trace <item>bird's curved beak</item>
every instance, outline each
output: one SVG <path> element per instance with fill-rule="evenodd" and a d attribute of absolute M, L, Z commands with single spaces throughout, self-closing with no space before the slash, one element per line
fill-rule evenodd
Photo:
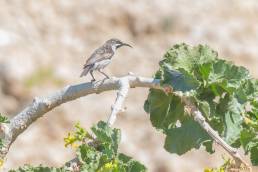
<path fill-rule="evenodd" d="M 121 46 L 127 46 L 133 48 L 132 46 L 126 43 L 122 43 Z"/>

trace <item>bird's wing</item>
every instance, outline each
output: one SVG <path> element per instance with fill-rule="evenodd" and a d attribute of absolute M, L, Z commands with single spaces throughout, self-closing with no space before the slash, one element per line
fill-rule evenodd
<path fill-rule="evenodd" d="M 91 55 L 89 59 L 87 59 L 86 64 L 85 62 L 84 68 L 87 66 L 93 65 L 95 63 L 104 59 L 110 59 L 114 54 L 115 53 L 111 50 L 107 48 L 100 48 L 96 50 L 95 50 L 93 54 Z"/>

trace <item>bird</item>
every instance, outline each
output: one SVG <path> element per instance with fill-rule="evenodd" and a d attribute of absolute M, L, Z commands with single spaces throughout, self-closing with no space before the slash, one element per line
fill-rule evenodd
<path fill-rule="evenodd" d="M 91 55 L 86 61 L 86 62 L 83 67 L 83 70 L 80 76 L 81 77 L 86 76 L 89 72 L 92 78 L 91 82 L 97 81 L 96 80 L 93 74 L 93 71 L 97 71 L 104 75 L 106 78 L 110 78 L 109 76 L 102 71 L 106 66 L 110 64 L 111 60 L 115 53 L 117 49 L 123 46 L 127 46 L 132 48 L 132 46 L 126 43 L 125 43 L 118 39 L 114 38 L 107 40 L 104 44 L 94 51 Z"/>

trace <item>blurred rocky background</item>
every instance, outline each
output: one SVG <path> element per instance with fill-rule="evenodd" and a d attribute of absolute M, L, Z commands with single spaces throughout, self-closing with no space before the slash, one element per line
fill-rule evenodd
<path fill-rule="evenodd" d="M 109 74 L 115 76 L 125 75 L 130 71 L 138 75 L 151 77 L 157 69 L 159 61 L 167 49 L 174 44 L 184 42 L 194 45 L 199 44 L 207 44 L 217 50 L 219 55 L 249 69 L 254 77 L 258 77 L 258 4 L 256 0 L 194 0 L 122 0 L 73 0 L 44 0 L 40 1 L 30 0 L 0 0 L 0 112 L 6 114 L 11 118 L 29 104 L 35 96 L 43 96 L 55 91 L 67 85 L 90 81 L 90 77 L 79 78 L 83 63 L 93 50 L 108 39 L 115 37 L 133 45 L 134 49 L 124 48 L 119 50 L 110 66 L 104 70 Z M 50 112 L 30 126 L 15 142 L 10 149 L 5 166 L 5 170 L 18 167 L 26 163 L 37 165 L 41 164 L 53 166 L 60 166 L 73 157 L 73 151 L 64 147 L 63 137 L 71 130 L 76 121 L 81 121 L 82 125 L 88 128 L 99 120 L 106 120 L 111 106 L 115 99 L 115 92 L 107 92 L 102 94 L 88 96 L 63 105 Z M 143 104 L 147 95 L 148 89 L 137 88 L 131 90 L 126 102 L 127 111 L 118 117 L 115 127 L 121 128 L 123 136 L 120 150 L 145 163 L 151 172 L 167 172 L 171 171 L 182 172 L 196 172 L 201 171 L 206 167 L 215 167 L 221 164 L 223 151 L 218 148 L 219 152 L 211 156 L 203 150 L 193 150 L 182 156 L 172 155 L 163 150 L 164 137 L 151 126 L 148 115 L 143 111 Z"/>

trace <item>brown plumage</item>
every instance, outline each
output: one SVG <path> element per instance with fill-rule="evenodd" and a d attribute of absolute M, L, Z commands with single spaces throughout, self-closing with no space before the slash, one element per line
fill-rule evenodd
<path fill-rule="evenodd" d="M 106 78 L 109 78 L 109 76 L 105 74 L 102 70 L 104 68 L 110 63 L 112 58 L 115 53 L 116 49 L 117 49 L 123 46 L 127 46 L 132 47 L 128 44 L 124 43 L 121 41 L 117 39 L 111 39 L 107 41 L 100 47 L 101 48 L 96 49 L 93 53 L 87 60 L 83 68 L 83 72 L 81 73 L 80 77 L 85 76 L 90 72 L 90 73 L 92 77 L 92 81 L 95 81 L 95 79 L 93 75 L 93 71 L 97 70 L 98 71 L 104 75 L 105 75 Z"/>

